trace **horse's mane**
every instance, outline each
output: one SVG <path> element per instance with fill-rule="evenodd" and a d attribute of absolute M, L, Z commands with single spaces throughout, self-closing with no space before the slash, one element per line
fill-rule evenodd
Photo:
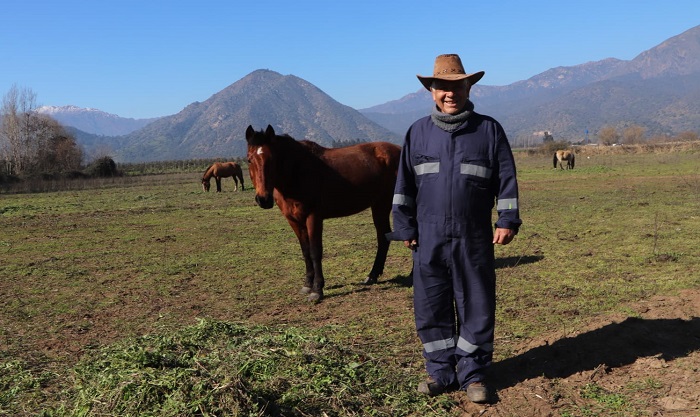
<path fill-rule="evenodd" d="M 268 144 L 269 141 L 263 130 L 257 132 L 248 139 L 248 144 L 252 146 L 262 146 Z M 290 135 L 286 134 L 280 135 L 275 135 L 273 140 L 277 140 L 279 139 L 286 140 L 290 139 L 296 141 Z"/>
<path fill-rule="evenodd" d="M 297 140 L 288 134 L 284 134 L 280 135 L 275 135 L 273 142 L 285 146 L 299 146 L 304 149 L 308 151 L 315 156 L 320 157 L 323 153 L 323 151 L 327 149 L 315 142 L 307 139 Z M 253 145 L 257 145 L 254 142 Z"/>
<path fill-rule="evenodd" d="M 306 147 L 310 152 L 316 156 L 320 157 L 327 148 L 324 147 L 313 141 L 304 139 L 306 140 L 302 140 L 298 142 Z"/>
<path fill-rule="evenodd" d="M 270 145 L 275 144 L 286 147 L 290 146 L 295 147 L 299 147 L 309 152 L 316 157 L 321 157 L 326 148 L 313 141 L 305 139 L 297 141 L 297 140 L 288 134 L 284 134 L 276 135 L 270 139 L 265 135 L 264 131 L 258 131 L 247 141 L 250 146 L 262 146 L 267 144 Z"/>
<path fill-rule="evenodd" d="M 213 167 L 215 163 L 213 163 L 207 167 L 204 172 L 202 176 L 202 180 L 205 180 L 212 167 Z"/>

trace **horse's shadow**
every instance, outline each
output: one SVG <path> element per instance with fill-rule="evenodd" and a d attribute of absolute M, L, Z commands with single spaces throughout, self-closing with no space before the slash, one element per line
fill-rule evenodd
<path fill-rule="evenodd" d="M 691 352 L 700 349 L 700 318 L 695 317 L 689 320 L 675 319 L 650 319 L 628 318 L 622 322 L 609 324 L 601 328 L 572 337 L 561 339 L 553 343 L 531 349 L 519 355 L 494 363 L 490 370 L 495 388 L 500 389 L 511 387 L 526 380 L 541 376 L 549 378 L 564 378 L 583 371 L 594 370 L 600 366 L 617 367 L 632 364 L 639 358 L 655 356 L 667 361 L 686 356 Z"/>
<path fill-rule="evenodd" d="M 335 294 L 326 294 L 323 298 L 330 298 L 347 295 L 351 293 L 358 293 L 370 290 L 373 287 L 380 286 L 382 290 L 386 290 L 397 287 L 404 287 L 409 288 L 413 286 L 413 281 L 412 274 L 410 273 L 406 275 L 397 275 L 391 279 L 383 280 L 381 278 L 377 284 L 367 285 L 362 283 L 350 284 L 337 284 L 326 287 L 328 288 L 326 289 L 335 290 L 350 286 L 351 288 L 347 291 Z"/>
<path fill-rule="evenodd" d="M 390 283 L 395 287 L 411 288 L 413 285 L 413 276 L 412 271 L 405 275 L 397 275 L 393 278 L 385 281 L 388 283 Z"/>
<path fill-rule="evenodd" d="M 496 269 L 500 268 L 515 267 L 519 265 L 523 265 L 538 262 L 544 258 L 544 256 L 536 255 L 530 256 L 515 256 L 496 259 Z M 413 275 L 411 270 L 407 275 L 397 275 L 392 278 L 385 281 L 384 282 L 392 284 L 393 287 L 398 287 L 411 288 L 413 285 Z"/>
<path fill-rule="evenodd" d="M 530 255 L 528 256 L 516 256 L 500 258 L 496 258 L 496 269 L 503 268 L 508 268 L 538 262 L 544 258 L 544 256 L 538 255 Z M 412 271 L 410 271 L 405 275 L 398 274 L 392 278 L 383 280 L 380 277 L 379 284 L 391 284 L 383 287 L 386 289 L 397 287 L 410 288 L 413 286 L 413 280 Z M 355 292 L 362 292 L 368 290 L 368 286 L 359 283 L 352 286 L 354 288 L 342 294 L 330 295 L 326 295 L 327 298 Z M 347 286 L 343 284 L 337 284 L 326 287 L 329 289 L 339 289 Z"/>

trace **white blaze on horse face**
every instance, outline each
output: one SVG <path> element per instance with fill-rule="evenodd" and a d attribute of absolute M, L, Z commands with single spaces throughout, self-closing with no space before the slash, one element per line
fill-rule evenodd
<path fill-rule="evenodd" d="M 263 154 L 263 149 L 262 147 L 258 147 L 257 152 L 256 150 L 256 154 L 261 155 Z"/>

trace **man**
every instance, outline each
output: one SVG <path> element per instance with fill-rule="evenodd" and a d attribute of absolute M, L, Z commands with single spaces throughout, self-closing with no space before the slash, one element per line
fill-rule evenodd
<path fill-rule="evenodd" d="M 448 54 L 436 57 L 433 76 L 417 76 L 425 88 L 429 90 L 436 105 L 431 115 L 418 120 L 408 130 L 402 150 L 393 203 L 393 231 L 386 236 L 391 240 L 404 241 L 405 246 L 413 250 L 414 312 L 417 332 L 422 343 L 429 378 L 418 386 L 418 391 L 433 396 L 458 388 L 465 390 L 470 401 L 482 403 L 490 401 L 490 392 L 486 382 L 486 369 L 492 362 L 495 318 L 495 265 L 494 244 L 509 244 L 521 225 L 518 207 L 518 190 L 514 158 L 504 130 L 494 118 L 476 113 L 469 97 L 470 88 L 483 77 L 484 71 L 467 74 L 458 55 Z M 495 199 L 498 217 L 493 231 L 491 223 Z"/>

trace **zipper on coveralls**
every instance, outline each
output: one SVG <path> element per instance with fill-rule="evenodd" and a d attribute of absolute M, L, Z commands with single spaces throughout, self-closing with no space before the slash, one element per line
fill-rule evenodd
<path fill-rule="evenodd" d="M 453 218 L 454 208 L 454 183 L 455 161 L 454 163 L 455 155 L 455 133 L 452 132 L 449 139 L 446 165 L 447 183 L 446 190 L 448 194 L 448 200 L 447 209 L 445 217 L 446 225 L 449 228 L 446 234 L 448 238 L 452 241 L 453 236 L 455 236 L 454 217 Z"/>

